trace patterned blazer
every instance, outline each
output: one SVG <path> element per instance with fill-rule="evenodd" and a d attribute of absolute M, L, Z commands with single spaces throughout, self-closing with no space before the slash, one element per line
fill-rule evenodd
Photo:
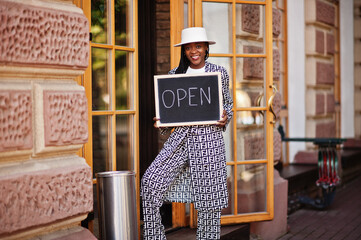
<path fill-rule="evenodd" d="M 226 208 L 228 205 L 227 179 L 225 146 L 222 132 L 225 130 L 233 115 L 233 101 L 229 89 L 229 75 L 224 67 L 214 64 L 206 62 L 205 67 L 205 72 L 221 72 L 223 103 L 223 108 L 226 112 L 228 119 L 226 126 L 222 128 L 212 125 L 204 125 L 176 127 L 169 137 L 159 155 L 163 157 L 171 157 L 172 153 L 180 149 L 184 149 L 184 157 L 188 157 L 189 162 L 189 166 L 182 170 L 168 189 L 165 194 L 165 201 L 178 202 L 193 202 L 197 210 L 218 209 Z M 168 74 L 175 74 L 176 69 L 172 69 Z M 162 129 L 163 133 L 170 129 Z"/>

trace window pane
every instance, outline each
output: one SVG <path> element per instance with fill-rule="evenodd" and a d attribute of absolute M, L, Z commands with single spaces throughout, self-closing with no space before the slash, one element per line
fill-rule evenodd
<path fill-rule="evenodd" d="M 108 60 L 110 54 L 109 50 L 97 48 L 92 48 L 92 110 L 105 110 L 109 109 L 110 105 L 109 83 L 110 79 L 110 68 Z"/>
<path fill-rule="evenodd" d="M 223 57 L 209 57 L 207 61 L 208 61 L 215 64 L 225 67 L 226 71 L 227 70 L 229 77 L 229 81 L 230 79 L 229 85 L 230 89 L 232 88 L 233 84 L 232 85 L 233 79 L 233 69 L 232 60 L 231 58 Z M 214 49 L 210 49 L 210 54 L 214 53 L 211 51 Z"/>
<path fill-rule="evenodd" d="M 284 1 L 286 0 L 277 0 L 277 2 L 276 6 L 280 8 L 284 8 L 285 4 Z"/>
<path fill-rule="evenodd" d="M 251 165 L 238 165 L 237 168 L 237 213 L 265 212 L 266 210 L 266 183 L 267 179 L 266 170 L 266 164 L 253 164 Z"/>
<path fill-rule="evenodd" d="M 188 7 L 189 7 L 187 2 L 185 2 L 184 5 L 184 14 L 183 18 L 184 22 L 184 28 L 189 27 L 188 22 Z"/>
<path fill-rule="evenodd" d="M 273 56 L 274 61 L 273 59 L 274 64 L 277 64 L 278 62 L 278 71 L 280 71 L 278 74 L 281 72 L 283 73 L 285 70 L 284 61 L 283 63 L 284 57 L 284 47 L 285 45 L 283 41 L 279 41 L 278 43 L 279 45 L 278 49 L 274 47 Z M 277 75 L 277 72 L 275 70 L 273 75 Z M 275 76 L 274 77 L 275 79 Z"/>
<path fill-rule="evenodd" d="M 228 198 L 228 207 L 223 209 L 222 210 L 222 215 L 233 215 L 234 213 L 234 195 L 235 191 L 234 184 L 234 166 L 227 166 L 227 182 Z"/>
<path fill-rule="evenodd" d="M 207 35 L 208 39 L 216 41 L 216 45 L 210 45 L 210 53 L 232 53 L 232 22 L 231 18 L 232 14 L 232 4 L 224 3 L 218 3 L 204 2 L 202 6 L 203 6 L 203 26 L 207 31 Z"/>
<path fill-rule="evenodd" d="M 131 19 L 132 15 L 131 6 L 129 3 L 129 0 L 115 0 L 114 4 L 115 4 L 114 12 L 115 14 L 115 43 L 116 45 L 127 46 L 132 46 L 132 29 Z"/>
<path fill-rule="evenodd" d="M 264 93 L 265 71 L 265 58 L 237 58 L 236 63 L 237 70 L 236 71 L 236 95 L 234 101 L 236 104 L 237 108 L 244 107 L 264 107 L 266 103 L 264 100 Z"/>
<path fill-rule="evenodd" d="M 109 122 L 109 116 L 93 116 L 92 130 L 93 132 L 93 176 L 95 179 L 95 173 L 107 171 L 111 170 L 110 141 L 110 137 L 109 133 L 110 129 Z"/>
<path fill-rule="evenodd" d="M 129 75 L 131 68 L 130 53 L 129 53 L 125 51 L 115 51 L 115 74 L 116 80 L 115 84 L 116 90 L 115 88 L 116 102 L 116 109 L 119 110 L 128 110 L 132 108 L 132 97 L 131 90 L 130 73 Z"/>
<path fill-rule="evenodd" d="M 236 4 L 236 50 L 237 54 L 264 54 L 264 27 L 262 23 L 262 19 L 264 19 L 264 8 L 262 5 L 242 4 Z"/>
<path fill-rule="evenodd" d="M 116 118 L 116 162 L 117 166 L 116 169 L 119 170 L 134 170 L 133 163 L 132 154 L 133 146 L 132 142 L 133 122 L 133 118 L 132 116 L 124 115 L 117 115 Z"/>
<path fill-rule="evenodd" d="M 108 20 L 108 9 L 107 2 L 109 1 L 103 0 L 92 0 L 91 3 L 91 24 L 92 42 L 99 43 L 108 43 L 108 26 L 107 28 Z"/>
<path fill-rule="evenodd" d="M 266 159 L 266 149 L 265 128 L 263 124 L 263 115 L 256 111 L 238 111 L 235 115 L 237 122 L 237 161 L 254 160 L 262 160 Z M 253 118 L 254 123 L 248 122 L 250 118 Z"/>
<path fill-rule="evenodd" d="M 284 30 L 283 31 L 283 26 L 285 26 L 285 20 L 286 22 L 284 11 L 278 10 L 274 10 L 278 12 L 279 16 L 281 21 L 279 27 L 281 28 L 278 30 L 279 32 L 278 38 L 281 39 L 285 39 Z"/>

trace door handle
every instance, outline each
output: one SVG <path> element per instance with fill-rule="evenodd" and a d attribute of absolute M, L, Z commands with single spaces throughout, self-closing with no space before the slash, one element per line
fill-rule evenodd
<path fill-rule="evenodd" d="M 271 124 L 275 124 L 276 122 L 275 120 L 277 117 L 274 111 L 273 106 L 273 101 L 275 96 L 278 91 L 276 87 L 273 85 L 268 86 L 273 89 L 273 93 L 268 102 L 268 106 L 270 111 L 273 115 L 274 117 L 272 121 L 270 121 Z"/>
<path fill-rule="evenodd" d="M 261 105 L 261 102 L 264 95 L 264 94 L 262 91 L 257 97 L 255 101 L 255 105 L 258 107 L 262 106 Z M 264 116 L 264 115 L 263 111 L 259 111 L 259 112 L 262 116 L 263 118 Z"/>

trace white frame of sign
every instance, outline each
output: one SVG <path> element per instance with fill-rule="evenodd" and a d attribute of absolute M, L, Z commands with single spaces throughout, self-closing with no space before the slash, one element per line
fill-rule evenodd
<path fill-rule="evenodd" d="M 203 78 L 209 76 L 217 76 L 218 95 L 218 99 L 219 107 L 218 105 L 219 112 L 218 116 L 220 117 L 216 120 L 211 120 L 207 119 L 199 121 L 183 121 L 162 123 L 160 119 L 156 121 L 156 127 L 173 127 L 178 126 L 201 125 L 206 125 L 217 124 L 220 119 L 222 119 L 223 109 L 223 96 L 222 92 L 221 73 L 219 72 L 208 72 L 210 73 L 194 74 L 184 74 L 162 75 L 155 75 L 154 78 L 155 105 L 156 114 L 156 118 L 159 119 L 160 117 L 159 95 L 159 91 L 158 80 L 166 78 L 174 80 L 176 79 L 182 81 L 181 79 L 192 77 L 192 78 L 197 77 L 201 77 Z"/>

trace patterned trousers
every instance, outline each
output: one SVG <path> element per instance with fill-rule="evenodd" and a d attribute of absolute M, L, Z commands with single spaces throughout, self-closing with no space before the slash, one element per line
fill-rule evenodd
<path fill-rule="evenodd" d="M 220 226 L 221 210 L 207 210 L 205 211 L 197 211 L 197 215 L 198 219 L 197 224 L 198 224 L 197 228 L 196 239 L 199 240 L 213 240 L 220 239 Z M 166 240 L 164 229 L 164 227 L 161 222 L 161 217 L 159 207 L 152 207 L 152 204 L 147 201 L 143 201 L 144 227 L 144 240 Z"/>
<path fill-rule="evenodd" d="M 178 175 L 182 173 L 187 173 L 186 169 L 189 165 L 188 160 L 186 143 L 185 142 L 169 157 L 162 157 L 162 151 L 152 163 L 147 170 L 142 178 L 141 195 L 142 195 L 144 228 L 144 240 L 166 240 L 163 224 L 161 222 L 161 217 L 159 209 L 162 205 L 164 200 L 167 200 L 165 195 L 169 195 L 168 192 Z M 198 210 L 198 217 L 197 240 L 201 240 L 220 239 L 220 224 L 221 210 L 210 210 Z M 177 202 L 191 202 L 192 200 L 190 194 L 178 192 L 177 197 Z"/>

